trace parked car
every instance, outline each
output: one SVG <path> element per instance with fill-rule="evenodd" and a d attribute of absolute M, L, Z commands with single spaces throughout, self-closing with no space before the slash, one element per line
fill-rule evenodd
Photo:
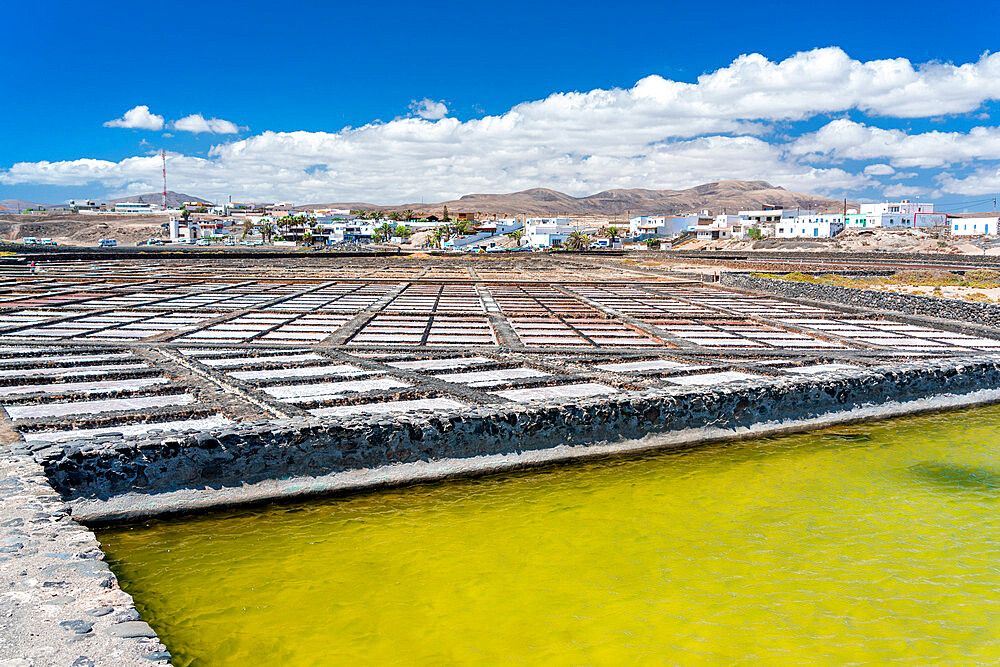
<path fill-rule="evenodd" d="M 36 245 L 38 244 L 38 240 L 36 238 L 32 237 L 26 237 L 22 239 L 22 243 L 25 245 Z"/>
<path fill-rule="evenodd" d="M 198 246 L 207 246 L 211 245 L 211 242 L 207 239 L 198 239 L 195 244 Z"/>
<path fill-rule="evenodd" d="M 42 238 L 38 240 L 38 244 L 43 245 L 50 245 L 54 246 L 57 245 L 56 242 L 49 238 Z"/>
<path fill-rule="evenodd" d="M 118 242 L 114 239 L 99 239 L 99 247 L 116 247 Z"/>

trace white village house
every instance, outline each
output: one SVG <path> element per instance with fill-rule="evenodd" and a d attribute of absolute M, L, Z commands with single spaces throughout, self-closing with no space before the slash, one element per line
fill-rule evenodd
<path fill-rule="evenodd" d="M 778 223 L 775 232 L 776 238 L 831 238 L 842 232 L 845 227 L 845 217 L 842 213 L 828 214 L 814 214 L 784 218 Z"/>

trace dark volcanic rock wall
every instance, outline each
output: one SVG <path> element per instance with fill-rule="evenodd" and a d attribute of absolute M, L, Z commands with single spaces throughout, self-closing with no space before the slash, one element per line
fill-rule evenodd
<path fill-rule="evenodd" d="M 120 438 L 38 445 L 33 450 L 57 490 L 66 498 L 104 498 L 131 491 L 154 493 L 178 489 L 228 486 L 299 475 L 313 475 L 413 461 L 465 457 L 642 438 L 651 434 L 668 434 L 691 430 L 720 429 L 735 436 L 758 424 L 799 422 L 862 407 L 921 399 L 942 394 L 963 394 L 1000 387 L 1000 360 L 990 357 L 972 359 L 920 362 L 801 378 L 742 382 L 719 387 L 655 390 L 624 399 L 591 398 L 560 406 L 500 409 L 480 407 L 440 418 L 414 417 L 363 419 L 341 422 L 307 419 L 190 433 L 179 437 L 124 440 Z"/>
<path fill-rule="evenodd" d="M 732 287 L 762 292 L 772 295 L 802 298 L 880 310 L 971 322 L 991 327 L 1000 327 L 1000 306 L 989 304 L 917 295 L 901 294 L 877 290 L 860 289 L 768 278 L 741 273 L 722 273 L 719 283 Z"/>

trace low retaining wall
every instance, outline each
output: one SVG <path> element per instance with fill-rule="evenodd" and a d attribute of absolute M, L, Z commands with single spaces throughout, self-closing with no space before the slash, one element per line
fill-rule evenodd
<path fill-rule="evenodd" d="M 317 476 L 342 471 L 429 460 L 454 459 L 547 449 L 559 446 L 643 439 L 652 435 L 697 430 L 738 434 L 764 423 L 800 423 L 857 408 L 918 400 L 937 395 L 963 395 L 1000 387 L 1000 357 L 979 357 L 913 363 L 798 378 L 755 380 L 709 388 L 660 389 L 618 398 L 591 398 L 560 406 L 506 408 L 478 407 L 440 417 L 361 418 L 344 422 L 308 419 L 225 428 L 170 437 L 138 439 L 113 438 L 35 446 L 34 453 L 55 488 L 66 498 L 105 499 L 130 492 L 163 493 L 180 489 L 232 486 L 297 476 Z"/>
<path fill-rule="evenodd" d="M 917 295 L 901 294 L 884 291 L 852 288 L 762 277 L 744 273 L 725 272 L 721 275 L 720 283 L 726 286 L 762 292 L 772 295 L 810 299 L 866 308 L 970 322 L 992 327 L 1000 327 L 1000 306 L 991 304 Z"/>

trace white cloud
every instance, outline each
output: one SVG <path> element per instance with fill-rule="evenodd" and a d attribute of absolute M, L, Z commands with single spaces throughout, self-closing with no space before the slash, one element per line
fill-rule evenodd
<path fill-rule="evenodd" d="M 164 117 L 151 113 L 147 105 L 139 105 L 125 112 L 122 118 L 108 121 L 103 124 L 105 127 L 138 129 L 151 130 L 161 130 L 164 125 Z"/>
<path fill-rule="evenodd" d="M 946 192 L 965 195 L 979 195 L 1000 193 L 1000 167 L 988 167 L 977 170 L 963 177 L 957 177 L 950 173 L 942 173 L 935 178 L 941 190 Z"/>
<path fill-rule="evenodd" d="M 216 118 L 206 119 L 200 114 L 193 114 L 172 122 L 171 127 L 176 130 L 194 133 L 235 134 L 239 132 L 239 128 L 234 122 Z"/>
<path fill-rule="evenodd" d="M 770 138 L 777 122 L 785 133 L 795 121 L 853 110 L 884 117 L 929 117 L 976 111 L 986 101 L 1000 98 L 1000 54 L 986 54 L 972 64 L 913 64 L 904 59 L 858 62 L 836 47 L 799 53 L 777 63 L 752 53 L 689 84 L 649 75 L 631 87 L 562 93 L 516 105 L 504 113 L 463 122 L 447 116 L 447 105 L 428 99 L 413 103 L 416 116 L 332 132 L 266 132 L 211 148 L 207 158 L 172 155 L 167 166 L 173 188 L 193 192 L 228 192 L 241 197 L 311 201 L 363 200 L 385 202 L 432 200 L 474 192 L 496 192 L 543 186 L 581 195 L 613 187 L 679 188 L 724 178 L 764 179 L 788 188 L 832 194 L 873 185 L 872 175 L 889 175 L 893 169 L 940 166 L 951 162 L 1000 157 L 1000 128 L 977 128 L 967 133 L 932 132 L 912 135 L 902 130 L 888 130 L 840 119 L 798 139 Z M 100 184 L 107 188 L 124 189 L 135 183 L 156 184 L 158 168 L 155 158 L 135 157 L 116 162 L 86 159 L 57 162 L 19 163 L 0 173 L 0 183 Z M 234 134 L 240 130 L 234 123 L 197 114 L 172 122 L 172 129 L 195 133 Z M 857 174 L 830 164 L 843 160 L 877 161 Z"/>
<path fill-rule="evenodd" d="M 419 101 L 415 100 L 411 102 L 410 107 L 411 112 L 421 118 L 429 120 L 438 120 L 444 118 L 448 113 L 448 109 L 446 105 L 443 101 L 435 101 L 428 98 L 425 98 Z"/>
<path fill-rule="evenodd" d="M 866 166 L 863 170 L 864 174 L 872 176 L 882 176 L 894 174 L 896 170 L 888 164 L 877 163 Z"/>
<path fill-rule="evenodd" d="M 954 163 L 977 159 L 1000 159 L 1000 127 L 974 127 L 968 133 L 935 131 L 916 134 L 910 134 L 898 129 L 887 130 L 844 119 L 838 119 L 829 123 L 815 132 L 799 137 L 790 150 L 796 155 L 822 159 L 887 159 L 895 167 L 939 167 Z"/>
<path fill-rule="evenodd" d="M 886 198 L 913 197 L 929 194 L 926 188 L 896 184 L 883 189 L 883 193 Z"/>

